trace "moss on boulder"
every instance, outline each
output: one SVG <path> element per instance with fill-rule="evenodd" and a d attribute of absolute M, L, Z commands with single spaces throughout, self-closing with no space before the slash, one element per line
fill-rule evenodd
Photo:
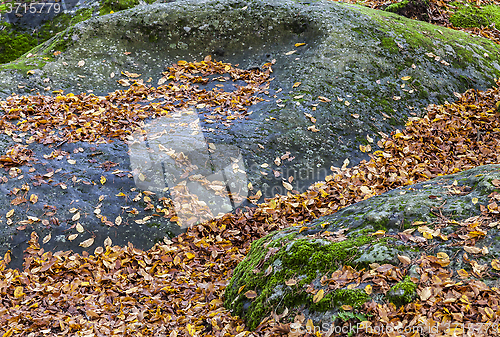
<path fill-rule="evenodd" d="M 327 281 L 340 267 L 345 266 L 358 270 L 372 266 L 399 265 L 398 255 L 405 255 L 413 262 L 425 251 L 429 256 L 440 252 L 452 256 L 464 253 L 463 247 L 455 244 L 451 239 L 432 238 L 432 243 L 423 237 L 424 228 L 431 230 L 438 228 L 442 235 L 449 235 L 456 231 L 455 225 L 460 221 L 480 214 L 480 206 L 489 204 L 491 193 L 498 189 L 491 182 L 500 178 L 500 165 L 486 165 L 456 174 L 436 178 L 423 183 L 396 189 L 349 206 L 332 215 L 322 217 L 313 221 L 304 229 L 303 224 L 272 233 L 254 242 L 246 258 L 237 267 L 225 292 L 225 306 L 234 314 L 244 318 L 250 328 L 254 328 L 273 311 L 280 313 L 286 308 L 291 312 L 307 312 L 313 319 L 315 324 L 333 324 L 332 320 L 342 309 L 342 305 L 349 305 L 356 311 L 368 300 L 393 302 L 396 306 L 404 305 L 416 299 L 415 272 L 409 265 L 404 278 L 395 283 L 383 299 L 376 293 L 368 294 L 364 291 L 366 284 L 356 284 L 333 291 L 329 290 Z M 500 257 L 500 241 L 496 235 L 497 230 L 491 230 L 484 239 L 484 246 L 490 247 L 489 254 L 478 259 L 481 263 L 490 264 L 491 260 Z M 448 266 L 454 270 L 468 268 L 461 259 L 453 259 Z M 437 220 L 433 213 L 437 208 L 450 222 L 444 228 L 441 220 Z M 414 240 L 408 240 L 408 231 L 402 236 L 406 224 L 412 230 Z M 325 295 L 318 301 L 314 302 L 314 297 L 321 290 Z M 255 292 L 256 296 L 246 297 L 246 291 Z M 372 234 L 381 230 L 385 231 L 385 236 Z M 463 193 L 450 193 L 450 187 Z M 495 280 L 482 280 L 496 284 Z"/>
<path fill-rule="evenodd" d="M 394 304 L 398 307 L 409 303 L 413 301 L 417 296 L 417 285 L 409 279 L 411 277 L 405 277 L 404 279 L 392 287 L 386 295 L 386 299 L 390 302 Z"/>
<path fill-rule="evenodd" d="M 466 28 L 477 27 L 485 27 L 489 26 L 493 23 L 496 27 L 500 27 L 500 6 L 496 5 L 489 5 L 482 7 L 478 7 L 471 3 L 464 4 L 456 2 L 452 3 L 452 5 L 456 6 L 456 10 L 450 18 L 450 22 L 456 27 L 462 27 Z"/>

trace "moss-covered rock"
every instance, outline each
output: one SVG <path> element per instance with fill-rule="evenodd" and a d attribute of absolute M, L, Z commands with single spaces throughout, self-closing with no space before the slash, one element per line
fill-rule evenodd
<path fill-rule="evenodd" d="M 430 4 L 428 0 L 403 0 L 403 1 L 391 4 L 385 8 L 385 12 L 386 11 L 394 13 L 413 19 L 424 21 L 428 21 L 429 19 L 428 9 Z"/>
<path fill-rule="evenodd" d="M 394 304 L 398 307 L 409 303 L 413 301 L 417 296 L 417 285 L 411 281 L 409 277 L 405 277 L 404 279 L 392 287 L 386 295 L 386 299 L 390 302 Z"/>
<path fill-rule="evenodd" d="M 463 27 L 467 28 L 474 27 L 485 27 L 489 26 L 493 23 L 496 27 L 500 27 L 500 6 L 496 5 L 489 5 L 482 7 L 478 7 L 471 3 L 464 4 L 456 2 L 452 3 L 456 8 L 455 12 L 450 16 L 450 22 L 456 27 Z"/>
<path fill-rule="evenodd" d="M 6 63 L 12 61 L 16 59 L 30 50 L 38 44 L 38 40 L 29 34 L 25 33 L 19 33 L 13 30 L 11 25 L 7 23 L 0 23 L 1 30 L 0 31 L 0 63 Z"/>
<path fill-rule="evenodd" d="M 449 235 L 456 231 L 455 225 L 460 221 L 480 214 L 480 205 L 488 205 L 491 193 L 498 189 L 491 183 L 500 177 L 500 165 L 485 165 L 461 173 L 436 178 L 423 183 L 396 189 L 349 206 L 331 215 L 312 221 L 305 230 L 302 225 L 275 232 L 254 242 L 248 255 L 237 267 L 226 290 L 225 305 L 234 314 L 244 318 L 251 328 L 255 328 L 261 320 L 273 311 L 282 312 L 286 307 L 291 312 L 298 310 L 305 311 L 315 320 L 314 324 L 333 323 L 331 318 L 341 311 L 341 305 L 350 305 L 355 310 L 368 300 L 381 301 L 379 294 L 366 294 L 363 284 L 330 291 L 325 282 L 340 266 L 349 266 L 355 269 L 367 268 L 371 265 L 399 264 L 398 255 L 407 256 L 413 262 L 425 251 L 428 255 L 435 255 L 439 252 L 452 256 L 463 254 L 463 248 L 449 238 L 433 238 L 431 242 L 424 238 L 423 231 L 438 228 L 441 235 Z M 408 267 L 407 276 L 394 284 L 383 300 L 399 306 L 409 303 L 416 297 L 415 270 Z M 496 235 L 497 230 L 492 230 L 483 240 L 483 245 L 489 247 L 489 254 L 478 259 L 487 265 L 500 256 L 499 241 Z M 448 267 L 454 270 L 468 268 L 461 259 L 453 259 Z M 315 303 L 313 295 L 319 291 L 325 292 L 323 298 Z M 437 219 L 435 213 L 451 220 L 444 228 L 442 218 Z M 256 292 L 256 298 L 247 298 L 245 294 L 248 290 Z M 375 231 L 384 231 L 387 236 L 372 235 Z M 413 230 L 402 235 L 406 227 Z M 412 240 L 408 239 L 408 233 L 413 233 Z"/>

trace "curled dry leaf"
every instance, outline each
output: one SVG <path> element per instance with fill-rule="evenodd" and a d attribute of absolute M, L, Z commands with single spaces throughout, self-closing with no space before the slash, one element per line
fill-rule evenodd
<path fill-rule="evenodd" d="M 405 265 L 409 265 L 411 263 L 411 259 L 409 257 L 402 255 L 397 255 L 398 258 L 400 262 L 404 264 Z"/>

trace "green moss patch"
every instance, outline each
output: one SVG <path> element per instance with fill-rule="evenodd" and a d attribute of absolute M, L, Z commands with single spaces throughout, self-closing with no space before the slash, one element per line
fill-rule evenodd
<path fill-rule="evenodd" d="M 115 12 L 131 8 L 136 6 L 139 5 L 139 0 L 104 0 L 101 7 L 99 11 L 100 15 L 104 15 Z M 150 4 L 156 1 L 157 0 L 145 0 L 146 3 Z"/>
<path fill-rule="evenodd" d="M 3 28 L 0 32 L 0 63 L 6 63 L 16 59 L 31 49 L 38 44 L 38 41 L 30 35 L 26 33 L 18 33 L 13 30 L 11 25 L 7 23 L 2 23 Z"/>
<path fill-rule="evenodd" d="M 17 27 L 8 23 L 2 23 L 3 28 L 0 32 L 0 64 L 8 63 L 16 60 L 21 56 L 29 51 L 33 54 L 37 53 L 33 49 L 68 28 L 80 22 L 88 19 L 92 16 L 93 10 L 88 8 L 79 10 L 72 16 L 65 13 L 61 13 L 51 20 L 47 22 L 37 31 L 32 33 L 28 32 L 24 32 Z M 54 46 L 56 50 L 65 51 L 66 40 L 58 41 L 59 46 Z M 14 66 L 13 68 L 18 68 Z"/>
<path fill-rule="evenodd" d="M 417 285 L 411 281 L 409 277 L 405 277 L 405 279 L 393 286 L 386 295 L 386 299 L 394 304 L 399 307 L 407 304 L 413 301 L 417 297 L 416 288 L 417 290 Z"/>
<path fill-rule="evenodd" d="M 471 4 L 466 5 L 458 3 L 452 3 L 458 8 L 455 12 L 450 18 L 450 22 L 456 27 L 463 27 L 465 28 L 476 27 L 480 28 L 482 26 L 486 27 L 494 23 L 496 27 L 500 27 L 500 6 L 494 5 L 489 5 L 482 7 L 478 7 Z"/>
<path fill-rule="evenodd" d="M 245 318 L 249 327 L 253 330 L 268 315 L 273 311 L 280 312 L 287 308 L 295 308 L 303 305 L 311 311 L 336 311 L 341 305 L 349 305 L 357 309 L 370 298 L 362 289 L 341 289 L 334 291 L 326 291 L 322 299 L 314 303 L 313 294 L 306 292 L 306 288 L 317 283 L 322 276 L 329 275 L 343 265 L 351 265 L 357 268 L 364 264 L 356 263 L 355 259 L 360 255 L 360 247 L 365 246 L 370 243 L 383 241 L 368 235 L 363 235 L 358 231 L 354 231 L 346 240 L 338 242 L 333 242 L 323 239 L 297 238 L 295 233 L 289 234 L 277 239 L 271 234 L 252 243 L 251 249 L 246 259 L 237 266 L 230 284 L 226 289 L 226 299 L 225 304 L 234 314 Z M 244 294 L 248 291 L 255 291 L 257 296 L 251 300 Z"/>

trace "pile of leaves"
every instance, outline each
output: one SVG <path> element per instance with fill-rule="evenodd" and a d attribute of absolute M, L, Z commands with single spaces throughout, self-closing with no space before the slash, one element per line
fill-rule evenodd
<path fill-rule="evenodd" d="M 126 90 L 118 90 L 104 97 L 83 93 L 76 95 L 70 93 L 64 96 L 61 90 L 58 95 L 12 96 L 0 102 L 0 107 L 5 113 L 0 118 L 0 126 L 2 131 L 19 142 L 27 135 L 26 143 L 37 142 L 44 144 L 83 141 L 98 143 L 109 142 L 111 137 L 126 141 L 128 135 L 142 126 L 144 120 L 161 116 L 193 106 L 199 109 L 207 108 L 215 120 L 242 118 L 250 105 L 263 101 L 256 94 L 265 91 L 270 80 L 271 63 L 265 64 L 262 69 L 242 70 L 228 63 L 213 61 L 209 55 L 204 61 L 198 62 L 181 61 L 169 68 L 158 82 L 159 87 L 146 86 L 143 80 L 132 80 L 142 75 L 128 72 L 122 73 L 127 79 L 123 78 L 117 81 L 130 88 Z M 225 92 L 223 84 L 217 85 L 212 90 L 200 89 L 195 83 L 207 84 L 212 81 L 223 83 L 227 81 L 240 81 L 243 85 L 233 84 L 236 90 Z"/>
<path fill-rule="evenodd" d="M 1 177 L 3 184 L 10 179 L 17 181 L 24 174 L 18 167 L 24 165 L 31 167 L 28 172 L 35 174 L 26 183 L 11 192 L 11 204 L 15 206 L 28 202 L 26 193 L 35 185 L 50 183 L 55 187 L 59 185 L 65 190 L 67 178 L 62 183 L 51 177 L 59 171 L 38 174 L 32 164 L 39 162 L 39 154 L 34 153 L 28 146 L 35 142 L 49 146 L 54 150 L 48 155 L 44 155 L 44 160 L 60 160 L 64 157 L 71 166 L 75 164 L 72 153 L 59 149 L 62 144 L 82 141 L 97 144 L 121 140 L 130 145 L 136 142 L 143 142 L 147 122 L 160 117 L 172 121 L 171 127 L 185 128 L 187 132 L 200 132 L 176 120 L 179 114 L 195 114 L 194 109 L 205 112 L 201 122 L 218 127 L 227 127 L 235 120 L 245 118 L 248 107 L 263 100 L 258 94 L 265 94 L 271 80 L 272 63 L 268 63 L 259 68 L 244 70 L 228 63 L 213 60 L 209 56 L 199 62 L 181 61 L 167 68 L 156 88 L 138 78 L 142 75 L 125 71 L 118 81 L 128 88 L 109 93 L 106 97 L 83 93 L 76 95 L 69 93 L 65 95 L 57 90 L 54 95 L 12 96 L 0 102 L 0 109 L 4 111 L 0 118 L 0 131 L 11 138 L 14 144 L 0 156 L 0 167 L 10 168 L 8 176 Z M 145 223 L 155 216 L 160 216 L 184 226 L 215 217 L 206 205 L 200 207 L 200 201 L 186 190 L 186 181 L 195 181 L 218 196 L 221 188 L 227 194 L 224 182 L 208 179 L 199 173 L 186 154 L 160 145 L 160 151 L 171 157 L 185 172 L 170 190 L 170 197 L 155 197 L 155 193 L 148 191 L 137 193 L 131 198 L 135 202 L 143 201 L 146 205 L 142 219 L 136 219 L 136 223 Z M 102 214 L 97 208 L 94 213 L 107 226 L 120 225 L 121 217 L 114 214 Z M 142 172 L 115 169 L 111 172 L 114 176 L 145 179 Z M 33 218 L 16 222 L 22 228 L 37 221 L 47 223 L 53 219 Z M 9 225 L 22 216 L 18 210 L 7 215 Z M 182 204 L 182 208 L 194 211 L 177 214 L 173 199 Z M 106 161 L 100 165 L 106 172 L 118 164 Z M 241 197 L 235 192 L 231 199 L 241 203 Z M 150 132 L 147 136 L 153 139 L 162 135 Z M 100 179 L 101 185 L 105 184 L 107 179 L 103 174 Z M 73 186 L 82 179 L 72 177 Z M 134 208 L 130 212 L 139 217 L 139 212 Z M 67 207 L 70 213 L 75 213 L 76 209 Z M 74 153 L 84 152 L 82 147 Z M 128 197 L 123 192 L 119 196 Z M 86 185 L 92 183 L 82 180 Z M 23 197 L 18 191 L 24 191 Z M 98 152 L 88 155 L 95 156 Z M 196 129 L 201 127 L 196 123 Z M 33 204 L 37 201 L 30 199 Z"/>
<path fill-rule="evenodd" d="M 365 152 L 376 146 L 381 149 L 370 154 L 371 160 L 349 169 L 347 160 L 342 168 L 332 167 L 334 173 L 302 194 L 277 197 L 246 211 L 240 211 L 191 227 L 186 233 L 144 252 L 134 248 L 113 246 L 109 239 L 92 252 L 79 255 L 71 252 L 46 252 L 39 246 L 37 236 L 33 233 L 22 270 L 8 269 L 9 253 L 3 259 L 0 280 L 0 331 L 5 336 L 18 335 L 35 336 L 40 334 L 98 336 L 126 335 L 145 336 L 155 335 L 178 336 L 239 336 L 293 333 L 288 326 L 277 325 L 279 320 L 287 317 L 269 317 L 253 332 L 247 331 L 242 320 L 233 316 L 222 306 L 224 290 L 234 268 L 244 257 L 252 241 L 274 230 L 293 225 L 301 225 L 322 215 L 330 214 L 345 206 L 391 189 L 488 163 L 498 163 L 498 153 L 500 125 L 497 109 L 500 93 L 498 87 L 482 92 L 469 89 L 456 103 L 429 107 L 426 116 L 409 120 L 405 130 L 395 132 L 380 141 L 364 147 Z M 369 320 L 374 325 L 389 321 L 395 325 L 414 320 L 447 320 L 453 312 L 445 304 L 452 303 L 465 311 L 463 321 L 480 323 L 496 315 L 496 290 L 470 278 L 484 275 L 487 268 L 476 263 L 477 274 L 459 274 L 468 281 L 463 285 L 449 280 L 452 272 L 440 270 L 446 266 L 442 256 L 426 257 L 415 263 L 420 266 L 419 299 L 404 311 L 389 304 L 382 306 L 367 303 L 366 311 L 374 315 Z M 408 265 L 396 266 L 379 266 L 357 277 L 387 277 L 394 274 L 390 281 L 394 282 L 405 276 Z M 58 129 L 69 137 L 87 134 L 75 132 L 85 124 Z M 442 286 L 428 289 L 431 281 Z M 381 291 L 387 290 L 387 286 L 379 282 Z M 485 206 L 485 216 L 491 211 Z M 54 123 L 63 123 L 55 118 Z M 300 316 L 294 322 L 300 323 Z"/>

